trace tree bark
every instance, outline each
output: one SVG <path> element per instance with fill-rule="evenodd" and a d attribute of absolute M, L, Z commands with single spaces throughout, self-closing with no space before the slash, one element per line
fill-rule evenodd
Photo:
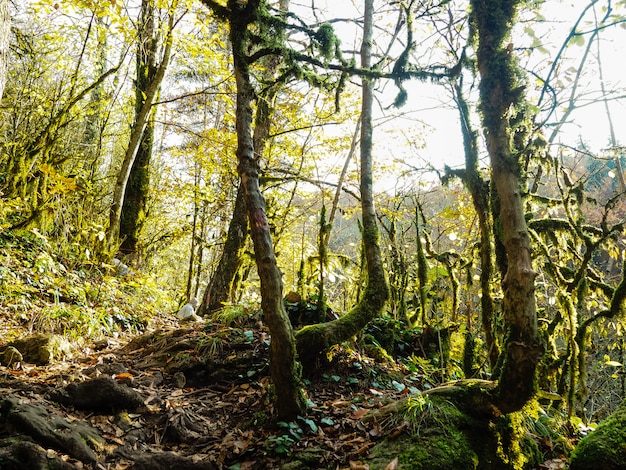
<path fill-rule="evenodd" d="M 119 237 L 121 241 L 120 250 L 124 255 L 137 255 L 140 232 L 144 222 L 149 185 L 149 168 L 153 150 L 154 132 L 154 123 L 153 119 L 156 109 L 152 107 L 140 141 L 136 156 L 132 164 L 121 209 Z M 142 0 L 140 16 L 138 24 L 138 45 L 136 55 L 135 112 L 135 122 L 139 120 L 148 90 L 157 73 L 156 58 L 158 43 L 155 33 L 155 14 L 156 6 L 152 0 Z"/>
<path fill-rule="evenodd" d="M 237 275 L 242 263 L 241 259 L 247 238 L 247 229 L 248 229 L 243 189 L 240 184 L 238 188 L 232 218 L 230 222 L 223 251 L 214 274 L 206 288 L 200 309 L 203 314 L 207 314 L 220 308 L 226 303 L 234 300 Z M 257 159 L 262 158 L 270 133 L 270 129 L 273 112 L 273 104 L 274 99 L 282 87 L 282 83 L 275 83 L 266 93 L 257 100 L 253 138 L 254 152 Z M 263 74 L 265 81 L 272 81 L 281 61 L 279 56 L 270 56 L 266 58 Z M 289 11 L 289 0 L 280 0 L 279 7 L 282 13 Z"/>
<path fill-rule="evenodd" d="M 304 366 L 311 367 L 317 359 L 320 353 L 356 334 L 382 311 L 389 295 L 378 239 L 378 229 L 374 202 L 372 160 L 372 142 L 373 130 L 372 119 L 373 83 L 369 78 L 363 78 L 362 85 L 361 142 L 360 152 L 361 162 L 361 178 L 360 185 L 363 226 L 363 240 L 368 278 L 364 294 L 360 302 L 345 315 L 334 321 L 304 327 L 296 333 L 298 353 Z M 373 0 L 365 0 L 363 41 L 361 48 L 361 61 L 363 70 L 370 67 L 373 23 Z"/>
<path fill-rule="evenodd" d="M 255 157 L 252 127 L 253 116 L 252 105 L 255 96 L 250 78 L 247 51 L 249 45 L 248 28 L 257 18 L 260 0 L 250 0 L 242 9 L 237 2 L 228 2 L 233 11 L 230 17 L 230 35 L 233 52 L 234 72 L 237 86 L 236 119 L 238 169 L 243 189 L 261 288 L 261 306 L 271 334 L 270 355 L 270 372 L 276 395 L 275 405 L 278 416 L 283 419 L 292 419 L 306 410 L 306 401 L 301 384 L 293 331 L 283 303 L 282 294 L 282 275 L 276 261 L 270 230 L 265 209 L 265 202 L 260 190 L 258 161 Z"/>
<path fill-rule="evenodd" d="M 531 122 L 523 96 L 522 73 L 513 54 L 513 45 L 507 42 L 520 0 L 471 0 L 472 13 L 478 37 L 477 62 L 481 78 L 480 87 L 480 108 L 491 164 L 492 176 L 500 203 L 499 219 L 507 258 L 507 270 L 502 283 L 504 293 L 503 311 L 507 334 L 500 362 L 501 366 L 498 385 L 494 390 L 492 396 L 494 406 L 503 414 L 521 409 L 534 393 L 536 368 L 542 349 L 538 335 L 534 288 L 535 272 L 532 267 L 531 248 L 522 202 L 522 185 L 523 179 L 520 158 L 528 138 Z"/>
<path fill-rule="evenodd" d="M 221 256 L 215 271 L 206 288 L 200 309 L 203 314 L 208 314 L 221 308 L 226 303 L 233 300 L 234 290 L 234 281 L 241 266 L 242 253 L 247 239 L 248 223 L 243 188 L 241 183 L 238 187 L 232 216 Z"/>
<path fill-rule="evenodd" d="M 489 182 L 484 180 L 480 173 L 478 166 L 479 153 L 478 148 L 478 136 L 471 123 L 469 107 L 463 93 L 462 81 L 455 84 L 455 98 L 459 109 L 465 156 L 465 170 L 461 176 L 463 182 L 469 191 L 472 198 L 473 205 L 478 217 L 480 233 L 480 261 L 481 270 L 480 275 L 481 297 L 481 321 L 490 365 L 493 370 L 496 366 L 500 352 L 493 330 L 494 303 L 491 291 L 492 278 L 494 273 L 492 260 L 493 256 L 492 242 L 493 232 L 491 223 L 490 192 Z"/>
<path fill-rule="evenodd" d="M 170 59 L 172 44 L 172 37 L 174 25 L 175 2 L 170 11 L 163 55 L 152 80 L 146 89 L 143 103 L 133 126 L 129 142 L 114 188 L 113 197 L 109 217 L 109 226 L 107 230 L 107 248 L 112 251 L 120 233 L 120 224 L 123 201 L 132 167 L 135 161 L 138 149 L 142 141 L 142 137 L 152 111 L 152 106 L 156 99 L 162 81 Z"/>

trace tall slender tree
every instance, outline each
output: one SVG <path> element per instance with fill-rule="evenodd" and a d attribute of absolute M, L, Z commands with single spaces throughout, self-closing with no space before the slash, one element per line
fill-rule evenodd
<path fill-rule="evenodd" d="M 245 2 L 230 0 L 226 6 L 212 0 L 202 0 L 214 13 L 228 22 L 236 84 L 236 120 L 238 171 L 240 177 L 258 274 L 260 279 L 261 306 L 272 337 L 270 345 L 270 373 L 276 396 L 275 407 L 278 416 L 284 419 L 291 419 L 304 412 L 306 405 L 296 354 L 294 334 L 282 300 L 282 275 L 277 264 L 265 203 L 259 181 L 259 161 L 255 152 L 253 128 L 254 116 L 252 105 L 257 95 L 252 83 L 250 67 L 260 58 L 268 55 L 267 50 L 259 56 L 248 55 L 255 50 L 254 41 L 256 35 L 263 26 L 262 22 L 267 19 L 267 3 L 263 0 L 249 0 Z"/>
<path fill-rule="evenodd" d="M 130 172 L 121 209 L 119 235 L 121 243 L 120 250 L 124 255 L 137 255 L 140 232 L 144 221 L 149 187 L 149 168 L 153 150 L 154 132 L 154 117 L 157 107 L 153 106 L 150 111 Z M 138 24 L 136 59 L 135 100 L 135 121 L 138 122 L 150 85 L 156 78 L 158 69 L 157 64 L 157 56 L 159 44 L 156 26 L 156 3 L 152 0 L 142 0 Z"/>
<path fill-rule="evenodd" d="M 471 0 L 472 18 L 477 36 L 477 64 L 480 75 L 480 109 L 491 165 L 492 176 L 500 205 L 498 223 L 506 252 L 507 270 L 502 282 L 503 294 L 503 312 L 507 333 L 500 361 L 499 382 L 492 395 L 492 403 L 500 412 L 507 413 L 519 410 L 534 394 L 536 368 L 542 349 L 538 333 L 534 290 L 535 272 L 532 265 L 530 241 L 523 204 L 523 168 L 521 163 L 529 149 L 529 135 L 532 129 L 532 116 L 524 98 L 523 74 L 517 62 L 510 38 L 510 30 L 515 21 L 517 10 L 522 2 L 518 0 Z"/>
<path fill-rule="evenodd" d="M 248 228 L 243 187 L 239 185 L 237 191 L 232 215 L 222 253 L 215 271 L 208 284 L 200 307 L 202 312 L 206 314 L 221 308 L 227 301 L 232 301 L 235 294 L 237 274 L 241 266 L 243 250 L 248 236 L 247 232 Z M 263 82 L 272 83 L 258 96 L 253 134 L 254 151 L 257 158 L 262 158 L 269 137 L 273 111 L 273 102 L 276 96 L 284 85 L 284 81 L 275 81 L 275 76 L 278 72 L 281 61 L 280 56 L 272 55 L 264 58 L 264 68 L 261 75 Z M 281 14 L 289 11 L 289 0 L 280 0 L 279 7 Z"/>
<path fill-rule="evenodd" d="M 165 34 L 162 57 L 153 76 L 142 95 L 141 107 L 135 117 L 128 145 L 119 171 L 116 180 L 113 192 L 113 198 L 109 213 L 109 224 L 106 238 L 108 250 L 113 250 L 119 238 L 122 206 L 132 168 L 146 128 L 163 79 L 171 57 L 173 33 L 175 24 L 175 17 L 178 0 L 173 0 L 168 9 L 168 20 L 165 29 Z"/>
<path fill-rule="evenodd" d="M 6 76 L 8 64 L 9 52 L 10 27 L 11 21 L 9 7 L 9 0 L 0 0 L 0 99 L 2 98 L 6 81 Z"/>
<path fill-rule="evenodd" d="M 389 295 L 378 237 L 378 230 L 373 187 L 372 155 L 373 133 L 372 112 L 374 79 L 365 76 L 362 80 L 362 107 L 361 111 L 360 176 L 361 207 L 363 223 L 363 243 L 367 268 L 367 283 L 363 297 L 356 306 L 339 319 L 317 325 L 306 326 L 296 334 L 299 357 L 304 364 L 311 365 L 320 354 L 331 346 L 347 339 L 357 333 L 383 310 Z M 361 66 L 364 71 L 371 68 L 373 20 L 373 0 L 365 0 L 363 31 L 363 40 L 361 46 Z"/>

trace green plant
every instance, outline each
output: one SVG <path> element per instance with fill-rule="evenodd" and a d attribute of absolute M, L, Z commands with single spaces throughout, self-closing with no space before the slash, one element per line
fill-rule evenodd
<path fill-rule="evenodd" d="M 251 305 L 241 304 L 227 305 L 213 314 L 213 319 L 218 322 L 227 325 L 233 325 L 241 328 L 245 323 L 256 311 L 258 310 Z"/>
<path fill-rule="evenodd" d="M 280 436 L 271 436 L 267 438 L 266 443 L 266 450 L 272 451 L 278 455 L 282 455 L 291 456 L 291 446 L 296 442 L 293 438 L 287 435 L 282 435 Z"/>

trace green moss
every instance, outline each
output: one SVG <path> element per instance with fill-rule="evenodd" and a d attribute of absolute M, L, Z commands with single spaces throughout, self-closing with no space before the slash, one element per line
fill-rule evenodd
<path fill-rule="evenodd" d="M 339 40 L 335 34 L 333 26 L 329 23 L 322 23 L 319 27 L 315 35 L 319 50 L 321 54 L 325 59 L 330 60 L 335 56 L 335 52 L 339 44 Z"/>
<path fill-rule="evenodd" d="M 486 416 L 473 416 L 460 410 L 451 403 L 461 396 L 458 387 L 452 390 L 454 394 L 446 399 L 438 396 L 430 396 L 420 401 L 421 406 L 410 406 L 411 414 L 406 417 L 412 426 L 413 432 L 397 439 L 384 441 L 373 449 L 371 454 L 373 458 L 369 463 L 372 469 L 384 468 L 393 458 L 398 457 L 399 468 L 415 470 L 427 469 L 432 470 L 463 469 L 496 470 L 522 470 L 532 468 L 542 461 L 538 446 L 529 436 L 527 429 L 529 415 L 527 411 L 512 414 L 497 418 L 490 418 Z M 466 390 L 477 392 L 473 386 Z"/>
<path fill-rule="evenodd" d="M 597 429 L 590 434 L 586 438 L 582 439 L 572 454 L 569 470 L 615 470 L 625 468 L 626 456 L 626 403 L 624 401 L 612 416 L 601 422 Z"/>
<path fill-rule="evenodd" d="M 394 440 L 384 441 L 382 445 L 377 446 L 371 454 L 375 457 L 370 463 L 370 469 L 383 469 L 396 455 L 398 458 L 399 468 L 410 470 L 453 470 L 476 469 L 478 464 L 478 456 L 474 453 L 466 436 L 457 430 L 446 432 L 434 432 L 427 436 L 404 436 Z"/>

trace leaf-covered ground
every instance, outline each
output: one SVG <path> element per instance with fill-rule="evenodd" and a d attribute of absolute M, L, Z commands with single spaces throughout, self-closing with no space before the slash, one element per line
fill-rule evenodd
<path fill-rule="evenodd" d="M 118 277 L 113 267 L 94 266 L 71 269 L 64 261 L 50 254 L 42 239 L 19 240 L 5 237 L 1 240 L 0 299 L 0 348 L 4 349 L 15 340 L 37 333 L 55 334 L 69 342 L 50 354 L 52 361 L 38 365 L 27 357 L 11 363 L 6 355 L 0 355 L 0 459 L 5 459 L 3 468 L 21 468 L 7 463 L 25 453 L 31 456 L 40 452 L 45 462 L 55 462 L 63 468 L 150 469 L 257 469 L 340 468 L 367 469 L 368 452 L 379 440 L 406 432 L 408 423 L 394 417 L 378 423 L 363 419 L 368 412 L 416 391 L 435 386 L 435 374 L 418 362 L 412 367 L 370 358 L 355 344 L 331 350 L 327 362 L 305 380 L 310 407 L 306 415 L 285 423 L 273 419 L 271 384 L 268 375 L 267 352 L 270 334 L 258 315 L 241 315 L 187 323 L 178 322 L 173 308 L 157 296 L 158 289 L 139 277 Z M 565 468 L 563 459 L 547 460 L 542 468 Z M 76 432 L 88 448 L 82 447 L 67 437 Z M 386 468 L 396 468 L 397 462 L 391 457 Z M 41 428 L 46 427 L 54 436 L 45 435 Z M 547 451 L 552 443 L 541 442 Z M 114 396 L 121 390 L 123 397 Z"/>

